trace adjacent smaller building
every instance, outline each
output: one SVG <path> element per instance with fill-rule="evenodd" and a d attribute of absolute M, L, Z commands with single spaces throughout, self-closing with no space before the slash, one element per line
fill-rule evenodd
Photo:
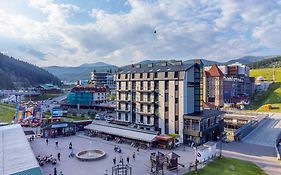
<path fill-rule="evenodd" d="M 257 92 L 266 91 L 269 87 L 272 82 L 266 80 L 263 76 L 260 76 L 256 78 L 255 83 L 255 91 Z"/>
<path fill-rule="evenodd" d="M 206 142 L 216 140 L 221 136 L 224 130 L 224 127 L 223 114 L 221 111 L 217 110 L 203 110 L 203 112 L 201 113 L 184 115 L 184 139 L 187 144 L 191 144 L 194 143 L 198 145 L 200 145 Z"/>
<path fill-rule="evenodd" d="M 112 90 L 114 90 L 116 88 L 116 84 L 114 80 L 114 75 L 112 73 L 108 72 L 97 72 L 93 71 L 92 73 L 91 71 L 91 83 L 98 86 L 106 86 L 110 88 Z"/>
<path fill-rule="evenodd" d="M 71 105 L 78 106 L 76 105 L 83 106 L 91 106 L 100 104 L 105 103 L 107 102 L 107 98 L 109 93 L 110 92 L 108 87 L 106 86 L 99 86 L 91 84 L 83 86 L 75 86 L 68 95 L 67 98 L 67 105 Z"/>

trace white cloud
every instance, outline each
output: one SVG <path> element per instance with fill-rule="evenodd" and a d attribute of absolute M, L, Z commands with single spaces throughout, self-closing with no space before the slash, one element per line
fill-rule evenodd
<path fill-rule="evenodd" d="M 189 0 L 178 0 L 172 1 L 166 0 L 152 1 L 146 0 L 142 1 L 130 0 L 126 2 L 130 9 L 127 13 L 122 11 L 115 13 L 109 10 L 93 8 L 88 12 L 75 5 L 45 0 L 29 0 L 28 5 L 46 15 L 46 19 L 42 21 L 37 21 L 22 15 L 11 14 L 4 9 L 0 10 L 0 35 L 6 35 L 18 41 L 16 48 L 20 45 L 28 45 L 30 48 L 44 53 L 44 59 L 37 59 L 34 55 L 25 55 L 26 59 L 40 65 L 78 65 L 87 62 L 101 61 L 105 60 L 111 63 L 121 65 L 139 61 L 145 59 L 185 59 L 199 57 L 210 59 L 223 60 L 251 54 L 264 54 L 261 50 L 267 50 L 270 54 L 271 48 L 278 49 L 281 41 L 280 25 L 281 21 L 281 5 L 276 2 L 266 1 L 243 1 L 229 0 L 225 1 Z M 70 18 L 83 11 L 92 18 L 83 24 L 74 24 L 70 22 Z M 23 54 L 19 51 L 8 51 L 10 53 Z M 153 34 L 155 29 L 157 33 Z"/>

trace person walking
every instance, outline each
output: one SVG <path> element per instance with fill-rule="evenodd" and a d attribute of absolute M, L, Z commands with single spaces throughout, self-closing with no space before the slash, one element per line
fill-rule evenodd
<path fill-rule="evenodd" d="M 108 175 L 107 170 L 105 170 L 105 174 L 103 175 Z"/>
<path fill-rule="evenodd" d="M 129 165 L 129 155 L 127 158 L 127 162 Z"/>
<path fill-rule="evenodd" d="M 70 141 L 69 145 L 69 149 L 72 149 L 72 143 Z"/>
<path fill-rule="evenodd" d="M 139 152 L 139 146 L 137 149 L 137 152 Z"/>
<path fill-rule="evenodd" d="M 55 142 L 56 148 L 58 148 L 58 141 Z"/>
<path fill-rule="evenodd" d="M 114 157 L 113 160 L 114 166 L 116 163 L 116 157 Z"/>
<path fill-rule="evenodd" d="M 135 160 L 135 153 L 134 151 L 132 158 L 133 156 L 133 160 Z"/>
<path fill-rule="evenodd" d="M 57 175 L 57 170 L 58 169 L 54 168 L 54 175 Z"/>
<path fill-rule="evenodd" d="M 48 138 L 46 138 L 46 143 L 48 146 Z"/>
<path fill-rule="evenodd" d="M 59 175 L 63 175 L 62 171 L 61 170 Z"/>
<path fill-rule="evenodd" d="M 60 161 L 61 154 L 59 152 L 57 155 L 58 160 Z"/>

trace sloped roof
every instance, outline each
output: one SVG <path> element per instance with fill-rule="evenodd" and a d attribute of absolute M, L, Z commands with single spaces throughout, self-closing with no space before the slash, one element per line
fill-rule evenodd
<path fill-rule="evenodd" d="M 216 77 L 220 77 L 224 75 L 217 65 L 215 64 L 213 64 L 211 68 L 207 71 L 205 71 L 205 75 L 208 76 Z"/>
<path fill-rule="evenodd" d="M 33 153 L 30 145 L 27 140 L 22 128 L 19 124 L 14 125 L 1 126 L 0 129 L 0 173 L 4 175 L 10 174 L 17 175 L 42 175 L 42 173 L 38 163 Z"/>
<path fill-rule="evenodd" d="M 85 129 L 99 131 L 97 132 L 102 132 L 107 134 L 114 135 L 126 138 L 142 141 L 151 143 L 150 142 L 154 141 L 157 135 L 157 134 L 142 132 L 134 130 L 129 130 L 129 128 L 127 129 L 116 126 L 110 125 L 105 125 L 98 123 L 93 123 L 84 127 Z"/>

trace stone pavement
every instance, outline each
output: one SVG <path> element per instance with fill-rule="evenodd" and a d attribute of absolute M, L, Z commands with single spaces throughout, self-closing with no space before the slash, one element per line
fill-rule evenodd
<path fill-rule="evenodd" d="M 104 175 L 106 169 L 110 175 L 113 164 L 113 159 L 115 156 L 118 162 L 120 157 L 123 157 L 125 162 L 128 155 L 130 158 L 130 164 L 132 168 L 133 175 L 143 175 L 147 174 L 150 170 L 149 157 L 151 152 L 159 151 L 163 153 L 167 153 L 171 150 L 161 150 L 157 149 L 151 150 L 144 150 L 140 149 L 140 152 L 137 152 L 135 148 L 133 148 L 129 145 L 125 144 L 117 144 L 111 141 L 106 141 L 102 139 L 98 138 L 93 138 L 85 136 L 81 133 L 77 133 L 75 136 L 58 138 L 54 139 L 49 138 L 49 143 L 47 146 L 44 138 L 36 138 L 34 142 L 31 142 L 31 146 L 34 152 L 35 156 L 40 155 L 42 156 L 51 154 L 56 157 L 58 152 L 62 153 L 61 154 L 61 161 L 56 165 L 46 164 L 41 167 L 44 174 L 46 175 L 53 174 L 54 167 L 57 167 L 58 172 L 62 171 L 64 175 Z M 99 160 L 86 162 L 80 161 L 74 157 L 73 159 L 68 157 L 70 151 L 68 147 L 70 141 L 72 142 L 75 153 L 82 150 L 87 149 L 100 149 L 106 152 L 106 157 Z M 164 175 L 183 174 L 188 171 L 188 166 L 194 159 L 194 150 L 191 148 L 183 146 L 173 151 L 182 157 L 178 161 L 186 166 L 184 168 L 180 167 L 178 171 L 174 172 L 166 171 Z M 120 146 L 122 150 L 122 154 L 115 153 L 113 149 L 115 145 Z M 136 152 L 136 159 L 135 162 L 132 158 L 133 152 Z M 60 142 L 58 148 L 55 147 L 55 143 L 56 141 Z"/>

